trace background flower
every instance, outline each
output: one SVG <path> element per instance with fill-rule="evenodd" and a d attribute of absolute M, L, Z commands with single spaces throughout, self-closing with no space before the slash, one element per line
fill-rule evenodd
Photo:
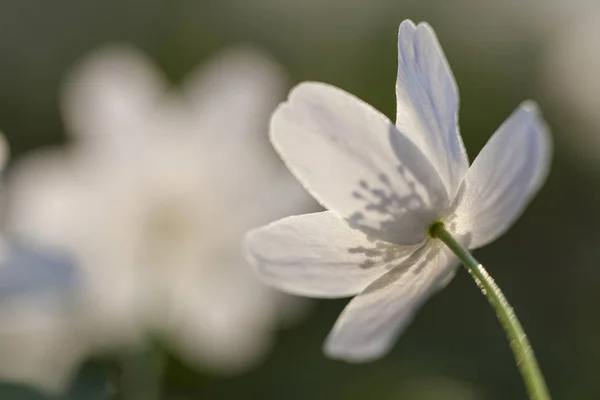
<path fill-rule="evenodd" d="M 14 240 L 3 240 L 0 255 L 0 354 L 0 377 L 4 380 L 27 384 L 48 392 L 62 392 L 67 385 L 76 374 L 80 363 L 84 361 L 90 349 L 88 339 L 90 333 L 77 317 L 80 310 L 74 296 L 74 290 L 78 283 L 77 270 L 66 259 L 25 247 Z"/>
<path fill-rule="evenodd" d="M 136 344 L 148 333 L 166 338 L 182 359 L 195 365 L 223 372 L 232 372 L 249 367 L 263 357 L 279 324 L 291 318 L 300 305 L 256 280 L 241 256 L 240 243 L 243 233 L 249 228 L 308 206 L 308 197 L 286 172 L 280 169 L 265 144 L 267 116 L 285 86 L 281 70 L 266 56 L 251 48 L 239 48 L 222 54 L 187 78 L 179 94 L 168 92 L 165 83 L 146 58 L 128 47 L 112 47 L 93 54 L 74 71 L 64 87 L 63 110 L 74 141 L 65 149 L 46 150 L 29 156 L 16 165 L 9 180 L 8 228 L 22 239 L 52 251 L 72 254 L 83 271 L 78 302 L 85 304 L 85 323 L 93 328 L 94 344 L 100 348 Z"/>

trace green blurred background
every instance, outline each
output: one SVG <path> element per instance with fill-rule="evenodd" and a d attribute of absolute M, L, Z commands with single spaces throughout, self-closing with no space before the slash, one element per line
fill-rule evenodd
<path fill-rule="evenodd" d="M 60 85 L 72 66 L 97 46 L 117 42 L 133 43 L 153 58 L 175 85 L 195 66 L 229 44 L 248 43 L 264 48 L 282 63 L 289 73 L 290 85 L 303 80 L 321 80 L 347 89 L 392 117 L 395 111 L 396 37 L 399 23 L 405 18 L 428 21 L 435 28 L 456 77 L 461 94 L 460 128 L 472 160 L 494 130 L 523 99 L 532 98 L 540 103 L 555 138 L 555 157 L 548 182 L 516 225 L 504 237 L 476 254 L 489 270 L 512 303 L 528 333 L 555 399 L 599 399 L 600 383 L 596 375 L 600 364 L 600 233 L 598 229 L 600 189 L 600 128 L 591 116 L 584 115 L 572 101 L 565 102 L 556 88 L 552 65 L 558 42 L 582 20 L 593 20 L 597 2 L 511 1 L 495 4 L 480 1 L 298 0 L 0 0 L 0 128 L 8 135 L 14 159 L 38 147 L 66 140 L 58 102 Z M 281 331 L 274 349 L 260 367 L 241 376 L 227 378 L 198 374 L 171 360 L 166 379 L 165 398 L 172 399 L 460 399 L 526 399 L 525 391 L 507 343 L 491 309 L 467 273 L 460 272 L 453 282 L 426 304 L 389 356 L 367 365 L 350 365 L 324 358 L 320 347 L 346 301 L 320 301 L 303 324 Z M 98 380 L 107 365 L 98 362 L 84 374 L 78 390 L 86 390 Z M 588 36 L 591 46 L 588 51 L 600 55 L 597 37 Z M 597 87 L 600 114 L 600 85 L 596 76 L 589 76 L 589 84 Z M 588 69 L 561 70 L 562 75 L 590 73 Z M 17 398 L 12 387 L 1 398 Z"/>

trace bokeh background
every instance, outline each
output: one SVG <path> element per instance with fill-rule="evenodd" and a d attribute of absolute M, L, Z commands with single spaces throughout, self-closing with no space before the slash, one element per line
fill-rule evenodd
<path fill-rule="evenodd" d="M 399 23 L 405 18 L 428 21 L 435 28 L 458 82 L 461 97 L 460 124 L 465 144 L 472 160 L 496 128 L 523 99 L 531 98 L 539 102 L 555 138 L 555 156 L 548 182 L 515 226 L 502 239 L 476 253 L 503 289 L 527 331 L 555 399 L 594 399 L 600 391 L 597 373 L 600 362 L 600 229 L 600 73 L 600 4 L 596 1 L 522 1 L 484 2 L 473 0 L 444 1 L 370 0 L 103 0 L 0 0 L 0 128 L 6 133 L 14 160 L 37 148 L 67 141 L 58 101 L 62 82 L 74 65 L 96 47 L 115 42 L 134 44 L 151 57 L 176 87 L 189 70 L 230 44 L 251 44 L 266 50 L 286 68 L 290 85 L 303 80 L 319 80 L 347 89 L 393 118 L 395 110 L 396 38 Z M 460 272 L 451 284 L 427 303 L 390 354 L 377 362 L 353 366 L 325 358 L 320 347 L 346 301 L 319 301 L 303 322 L 279 332 L 274 349 L 257 368 L 241 375 L 227 378 L 191 370 L 174 358 L 169 360 L 164 391 L 166 399 L 466 399 L 526 399 L 525 392 L 508 346 L 493 313 L 467 273 Z M 70 396 L 83 399 L 106 398 L 94 391 L 115 373 L 110 360 L 94 360 L 85 365 Z M 7 383 L 0 393 L 2 399 L 46 398 L 41 394 Z"/>

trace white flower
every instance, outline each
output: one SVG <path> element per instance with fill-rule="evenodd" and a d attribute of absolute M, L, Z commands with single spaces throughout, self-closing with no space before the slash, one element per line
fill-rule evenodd
<path fill-rule="evenodd" d="M 292 90 L 287 101 L 276 110 L 271 121 L 271 140 L 291 170 L 313 196 L 331 211 L 286 218 L 250 232 L 245 243 L 247 255 L 265 281 L 282 290 L 299 295 L 332 298 L 356 295 L 339 318 L 325 344 L 325 350 L 330 356 L 355 361 L 372 360 L 386 353 L 422 303 L 449 282 L 457 268 L 458 260 L 440 241 L 427 235 L 431 225 L 439 221 L 464 245 L 473 249 L 486 245 L 501 235 L 512 225 L 546 177 L 551 154 L 549 135 L 534 103 L 525 101 L 499 128 L 470 167 L 458 129 L 458 95 L 453 76 L 433 30 L 425 22 L 415 26 L 410 20 L 400 24 L 398 44 L 399 60 L 397 83 L 397 121 L 395 125 L 379 112 L 345 91 L 322 83 L 302 83 Z"/>
<path fill-rule="evenodd" d="M 1 242 L 0 255 L 0 355 L 0 379 L 28 384 L 49 392 L 60 392 L 75 373 L 78 365 L 85 357 L 89 349 L 85 326 L 78 326 L 78 320 L 73 317 L 77 307 L 70 297 L 72 288 L 76 286 L 75 270 L 62 260 L 55 260 L 49 256 L 13 243 L 9 240 Z"/>
<path fill-rule="evenodd" d="M 55 391 L 65 384 L 65 380 L 73 373 L 75 364 L 81 360 L 83 345 L 81 338 L 70 334 L 77 332 L 78 327 L 71 325 L 70 310 L 65 304 L 71 279 L 68 268 L 63 264 L 54 264 L 45 256 L 15 245 L 5 238 L 3 233 L 0 239 L 0 355 L 0 380 L 10 380 L 34 385 L 50 391 Z M 4 168 L 8 154 L 8 145 L 0 132 L 0 170 Z M 68 324 L 70 329 L 65 329 Z"/>
<path fill-rule="evenodd" d="M 17 164 L 9 182 L 10 196 L 9 227 L 21 237 L 43 247 L 73 253 L 83 269 L 83 286 L 80 303 L 85 304 L 87 324 L 96 328 L 98 346 L 136 343 L 147 330 L 166 337 L 181 356 L 196 365 L 229 373 L 250 366 L 263 355 L 278 324 L 295 310 L 293 299 L 261 283 L 244 260 L 239 244 L 246 230 L 304 208 L 310 197 L 269 152 L 266 140 L 268 115 L 279 99 L 282 80 L 280 69 L 266 57 L 250 49 L 237 49 L 222 55 L 201 70 L 192 74 L 182 85 L 183 96 L 169 95 L 161 78 L 146 59 L 132 50 L 123 47 L 101 50 L 82 64 L 67 83 L 64 99 L 66 122 L 75 142 L 65 151 L 45 151 L 34 155 Z"/>

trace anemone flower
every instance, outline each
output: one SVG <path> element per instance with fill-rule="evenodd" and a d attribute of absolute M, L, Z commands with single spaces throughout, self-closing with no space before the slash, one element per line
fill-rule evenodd
<path fill-rule="evenodd" d="M 434 32 L 428 24 L 405 21 L 400 25 L 398 38 L 397 113 L 395 125 L 381 113 L 349 93 L 324 83 L 308 82 L 299 84 L 273 114 L 270 129 L 271 142 L 291 171 L 303 185 L 328 211 L 289 217 L 249 232 L 245 241 L 247 257 L 265 281 L 283 291 L 309 297 L 332 298 L 354 296 L 335 324 L 325 344 L 325 351 L 329 356 L 350 361 L 373 360 L 387 353 L 422 304 L 451 281 L 459 264 L 456 252 L 445 244 L 443 232 L 452 236 L 455 246 L 475 249 L 493 242 L 512 225 L 545 180 L 549 168 L 551 145 L 546 127 L 534 102 L 526 101 L 500 126 L 470 167 L 458 128 L 458 92 L 452 73 Z"/>
<path fill-rule="evenodd" d="M 273 289 L 256 278 L 244 259 L 239 244 L 246 230 L 308 207 L 309 196 L 270 152 L 266 138 L 268 115 L 279 99 L 285 81 L 278 65 L 259 51 L 244 47 L 224 52 L 185 79 L 179 92 L 168 91 L 162 78 L 147 59 L 134 50 L 124 46 L 102 49 L 85 60 L 67 80 L 63 101 L 66 125 L 73 140 L 65 150 L 41 150 L 17 162 L 9 180 L 9 227 L 19 238 L 47 250 L 71 254 L 81 271 L 81 292 L 77 299 L 84 318 L 98 348 L 132 346 L 142 343 L 147 333 L 163 340 L 192 366 L 219 373 L 236 373 L 252 366 L 264 356 L 279 325 L 290 322 L 302 307 L 291 297 Z"/>

